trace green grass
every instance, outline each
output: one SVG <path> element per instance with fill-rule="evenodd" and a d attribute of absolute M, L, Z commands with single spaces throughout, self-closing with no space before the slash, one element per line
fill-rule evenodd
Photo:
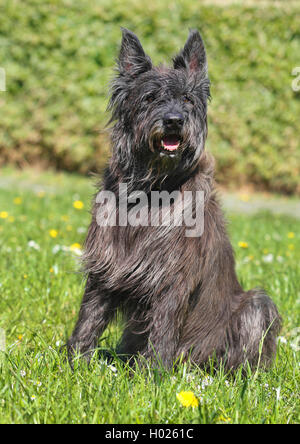
<path fill-rule="evenodd" d="M 31 170 L 21 173 L 7 169 L 1 172 L 0 187 L 0 313 L 0 326 L 6 334 L 6 352 L 0 352 L 0 423 L 294 423 L 299 422 L 299 403 L 297 398 L 299 391 L 299 355 L 296 351 L 299 342 L 296 329 L 299 325 L 300 277 L 300 244 L 299 221 L 290 218 L 261 214 L 255 216 L 229 215 L 229 230 L 236 253 L 238 274 L 243 285 L 248 289 L 255 286 L 264 286 L 274 299 L 284 320 L 276 361 L 268 372 L 259 371 L 242 378 L 240 372 L 233 376 L 226 375 L 219 371 L 215 375 L 182 365 L 177 372 L 157 372 L 149 369 L 132 374 L 116 361 L 115 369 L 93 359 L 90 369 L 80 362 L 72 373 L 59 350 L 72 330 L 78 311 L 83 289 L 82 277 L 77 272 L 76 256 L 67 249 L 74 243 L 82 244 L 89 221 L 89 202 L 93 192 L 92 181 L 76 176 L 41 174 Z M 184 408 L 175 396 L 182 390 L 192 390 L 199 399 L 199 408 Z M 120 326 L 113 324 L 105 334 L 101 346 L 113 348 L 120 334 Z M 79 200 L 85 204 L 83 209 L 75 209 L 72 203 Z M 240 241 L 247 242 L 248 248 L 238 247 Z M 50 237 L 50 230 L 57 232 L 57 238 Z M 57 245 L 67 247 L 59 250 Z"/>

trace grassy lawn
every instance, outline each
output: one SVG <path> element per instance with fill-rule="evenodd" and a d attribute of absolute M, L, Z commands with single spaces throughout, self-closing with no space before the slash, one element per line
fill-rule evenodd
<path fill-rule="evenodd" d="M 239 372 L 232 377 L 220 372 L 214 375 L 182 366 L 177 372 L 159 373 L 152 370 L 131 374 L 117 362 L 112 367 L 94 359 L 89 370 L 81 362 L 72 373 L 59 350 L 74 326 L 83 290 L 82 276 L 76 272 L 78 255 L 89 221 L 89 202 L 93 193 L 92 180 L 77 176 L 41 174 L 30 171 L 18 173 L 6 169 L 0 173 L 0 309 L 1 313 L 0 324 L 0 347 L 4 348 L 4 335 L 6 339 L 5 353 L 0 352 L 0 423 L 263 423 L 299 423 L 299 355 L 297 351 L 299 347 L 300 258 L 299 220 L 263 213 L 256 215 L 228 214 L 229 228 L 236 255 L 239 278 L 246 289 L 261 285 L 268 291 L 278 306 L 284 322 L 278 345 L 278 353 L 273 366 L 268 372 L 258 371 L 243 378 Z M 192 391 L 199 400 L 199 408 L 183 407 L 175 395 L 182 391 Z M 114 324 L 105 334 L 100 347 L 114 347 L 120 333 L 120 327 Z"/>

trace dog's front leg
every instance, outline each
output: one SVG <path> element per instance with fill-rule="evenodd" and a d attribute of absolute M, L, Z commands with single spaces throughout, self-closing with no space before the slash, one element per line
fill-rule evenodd
<path fill-rule="evenodd" d="M 77 322 L 73 332 L 67 344 L 68 354 L 70 364 L 72 365 L 73 358 L 75 353 L 79 353 L 81 355 L 88 361 L 89 361 L 100 337 L 115 313 L 115 308 L 111 298 L 101 291 L 101 286 L 97 286 L 97 281 L 94 277 L 90 275 L 87 280 L 85 292 L 83 297 Z"/>
<path fill-rule="evenodd" d="M 184 321 L 186 315 L 187 305 L 186 294 L 176 294 L 176 288 L 175 285 L 172 289 L 172 293 L 167 294 L 157 303 L 152 308 L 152 317 L 149 331 L 149 335 L 146 356 L 158 364 L 166 368 L 171 368 L 177 357 L 178 345 Z"/>

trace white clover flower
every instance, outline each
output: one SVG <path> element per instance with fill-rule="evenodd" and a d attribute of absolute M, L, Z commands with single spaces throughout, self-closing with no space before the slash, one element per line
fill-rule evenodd
<path fill-rule="evenodd" d="M 51 267 L 52 272 L 56 275 L 57 275 L 59 270 L 57 265 L 53 265 L 53 267 Z"/>
<path fill-rule="evenodd" d="M 214 380 L 212 377 L 208 376 L 206 377 L 200 381 L 200 385 L 197 386 L 199 387 L 197 387 L 200 392 L 202 391 L 208 386 L 212 384 L 213 384 Z"/>
<path fill-rule="evenodd" d="M 287 344 L 287 339 L 282 336 L 278 336 L 277 339 L 277 343 L 279 343 L 279 342 L 283 344 Z"/>
<path fill-rule="evenodd" d="M 31 248 L 32 248 L 38 251 L 40 250 L 40 246 L 33 240 L 30 240 L 28 243 L 28 247 Z"/>
<path fill-rule="evenodd" d="M 263 262 L 268 263 L 272 263 L 274 258 L 273 254 L 269 254 L 262 257 Z"/>
<path fill-rule="evenodd" d="M 116 374 L 117 372 L 116 366 L 115 368 L 113 365 L 108 365 L 107 367 L 114 373 Z"/>
<path fill-rule="evenodd" d="M 52 253 L 55 254 L 57 254 L 60 250 L 61 252 L 61 246 L 59 245 L 55 245 L 52 249 Z"/>

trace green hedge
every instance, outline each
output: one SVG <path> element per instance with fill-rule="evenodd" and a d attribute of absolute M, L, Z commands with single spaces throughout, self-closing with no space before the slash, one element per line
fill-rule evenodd
<path fill-rule="evenodd" d="M 270 7 L 254 6 L 231 6 L 223 7 L 192 0 L 165 2 L 158 0 L 145 1 L 139 0 L 50 0 L 2 0 L 0 7 L 0 67 L 5 67 L 7 79 L 7 92 L 0 92 L 0 163 L 11 162 L 22 166 L 33 163 L 84 173 L 101 169 L 106 160 L 109 148 L 107 134 L 102 131 L 108 117 L 105 113 L 108 91 L 107 85 L 113 74 L 113 67 L 120 40 L 120 26 L 128 27 L 139 35 L 146 50 L 156 63 L 171 59 L 185 41 L 189 28 L 199 28 L 207 45 L 213 99 L 209 107 L 209 130 L 208 147 L 216 157 L 218 178 L 222 183 L 239 185 L 249 183 L 268 190 L 300 193 L 300 144 L 299 140 L 300 92 L 296 93 L 291 88 L 293 67 L 300 66 L 300 30 L 299 23 L 300 5 L 287 1 L 277 8 L 270 3 Z"/>

